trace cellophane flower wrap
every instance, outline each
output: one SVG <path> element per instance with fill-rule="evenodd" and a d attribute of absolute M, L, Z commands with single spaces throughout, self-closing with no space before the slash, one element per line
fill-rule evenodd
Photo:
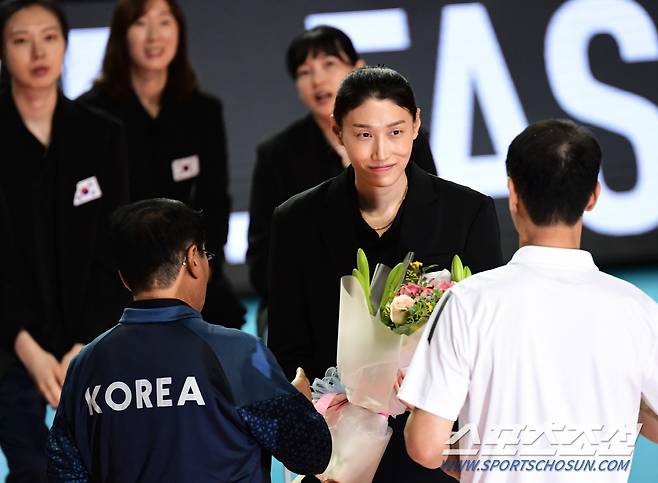
<path fill-rule="evenodd" d="M 313 397 L 316 408 L 324 417 L 330 430 L 332 438 L 332 453 L 330 461 L 326 469 L 318 478 L 323 481 L 330 480 L 342 483 L 368 483 L 372 481 L 392 433 L 385 415 L 379 414 L 349 403 L 335 368 L 329 368 L 324 378 L 315 380 L 312 386 Z"/>
<path fill-rule="evenodd" d="M 438 301 L 453 284 L 470 275 L 469 267 L 463 267 L 458 255 L 454 257 L 451 271 L 431 272 L 419 262 L 412 262 L 413 253 L 409 253 L 403 262 L 391 269 L 381 264 L 377 266 L 371 280 L 368 259 L 361 248 L 357 254 L 357 266 L 352 275 L 341 277 L 338 340 L 337 368 L 330 368 L 323 379 L 316 379 L 312 386 L 315 407 L 325 418 L 332 436 L 332 456 L 326 471 L 318 478 L 346 483 L 371 483 L 392 433 L 387 416 L 402 414 L 406 409 L 397 398 L 394 388 L 398 370 L 408 366 L 422 333 L 420 329 L 428 320 Z"/>
<path fill-rule="evenodd" d="M 445 292 L 455 283 L 471 275 L 469 270 L 455 254 L 450 271 L 431 272 L 432 267 L 424 268 L 421 262 L 413 262 L 413 253 L 409 253 L 403 262 L 391 269 L 378 264 L 371 281 L 368 260 L 363 250 L 359 249 L 357 256 L 357 266 L 352 275 L 341 277 L 337 358 L 337 368 L 350 403 L 377 413 L 382 413 L 395 416 L 403 413 L 406 409 L 397 398 L 394 388 L 398 370 L 408 366 L 422 333 L 419 329 L 427 322 L 434 308 Z"/>

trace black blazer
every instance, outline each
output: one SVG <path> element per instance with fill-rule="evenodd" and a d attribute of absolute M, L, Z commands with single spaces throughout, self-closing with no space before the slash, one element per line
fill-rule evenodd
<path fill-rule="evenodd" d="M 311 115 L 307 115 L 257 147 L 257 159 L 252 179 L 250 207 L 249 244 L 247 255 L 251 283 L 266 304 L 268 296 L 267 281 L 271 225 L 274 209 L 294 195 L 302 192 L 340 174 L 344 170 L 340 157 L 330 145 L 319 127 Z M 422 129 L 414 144 L 411 156 L 412 161 L 429 173 L 436 174 L 436 169 L 426 134 Z"/>
<path fill-rule="evenodd" d="M 222 105 L 219 99 L 198 91 L 185 100 L 177 100 L 169 90 L 164 91 L 160 114 L 153 119 L 143 107 L 133 91 L 125 99 L 119 100 L 113 98 L 99 88 L 94 88 L 80 97 L 81 101 L 99 108 L 120 120 L 126 128 L 130 171 L 131 201 L 160 197 L 180 200 L 192 207 L 203 211 L 206 224 L 208 249 L 217 254 L 216 269 L 209 285 L 203 314 L 206 320 L 232 327 L 240 327 L 244 322 L 244 310 L 222 270 L 223 248 L 227 240 L 231 203 L 228 191 L 227 149 Z M 198 175 L 183 178 L 174 176 L 174 161 L 195 156 L 198 167 Z"/>
<path fill-rule="evenodd" d="M 325 369 L 336 364 L 340 276 L 351 274 L 356 265 L 357 244 L 354 219 L 356 199 L 353 168 L 349 168 L 338 176 L 292 198 L 275 210 L 272 230 L 269 321 L 269 345 L 288 376 L 294 376 L 296 367 L 302 366 L 312 378 L 322 376 Z M 402 216 L 397 251 L 390 260 L 370 260 L 372 268 L 379 261 L 391 266 L 402 260 L 408 251 L 414 251 L 417 259 L 426 265 L 435 264 L 442 268 L 449 268 L 454 254 L 458 254 L 475 273 L 502 265 L 498 220 L 492 199 L 475 191 L 429 174 L 411 163 L 407 168 L 409 187 Z"/>
<path fill-rule="evenodd" d="M 21 270 L 9 274 L 13 289 L 10 295 L 4 294 L 2 305 L 2 335 L 3 349 L 11 353 L 16 334 L 24 327 L 46 349 L 60 356 L 76 342 L 86 343 L 117 322 L 130 295 L 122 286 L 111 258 L 108 237 L 109 215 L 128 200 L 127 162 L 123 132 L 119 124 L 102 114 L 60 95 L 54 112 L 51 144 L 46 150 L 26 128 L 14 104 L 11 93 L 7 92 L 0 96 L 0 158 L 4 171 L 0 179 L 0 194 L 5 198 L 7 210 L 4 230 L 14 234 L 16 252 L 4 255 L 21 259 Z M 77 184 L 94 175 L 103 196 L 74 207 L 74 195 L 82 189 Z M 45 232 L 47 239 L 39 238 Z"/>

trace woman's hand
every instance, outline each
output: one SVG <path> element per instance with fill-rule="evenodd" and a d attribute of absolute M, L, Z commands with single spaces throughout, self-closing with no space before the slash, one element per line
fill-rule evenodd
<path fill-rule="evenodd" d="M 65 377 L 71 361 L 82 349 L 84 345 L 80 343 L 75 343 L 72 347 L 62 358 L 60 364 L 63 373 Z"/>
<path fill-rule="evenodd" d="M 37 388 L 41 394 L 52 407 L 56 409 L 59 403 L 65 374 L 60 364 L 54 356 L 42 348 L 32 337 L 26 330 L 21 330 L 15 340 L 15 351 L 21 361 L 33 379 Z"/>
<path fill-rule="evenodd" d="M 310 388 L 310 383 L 308 379 L 305 374 L 304 370 L 300 367 L 297 367 L 296 375 L 292 382 L 291 381 L 292 385 L 310 401 L 312 401 L 311 389 Z"/>

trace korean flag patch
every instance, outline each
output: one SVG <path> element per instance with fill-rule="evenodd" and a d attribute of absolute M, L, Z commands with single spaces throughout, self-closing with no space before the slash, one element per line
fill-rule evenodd
<path fill-rule="evenodd" d="M 102 192 L 96 176 L 92 176 L 77 182 L 76 189 L 73 201 L 74 206 L 79 206 L 102 197 Z"/>
<path fill-rule="evenodd" d="M 197 155 L 194 155 L 172 161 L 172 175 L 175 182 L 178 182 L 193 178 L 199 175 L 200 169 L 199 157 Z"/>

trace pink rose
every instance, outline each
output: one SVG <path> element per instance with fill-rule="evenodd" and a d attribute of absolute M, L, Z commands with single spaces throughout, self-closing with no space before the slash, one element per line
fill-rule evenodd
<path fill-rule="evenodd" d="M 405 294 L 401 294 L 403 295 L 396 296 L 391 303 L 390 308 L 390 316 L 391 320 L 395 325 L 399 325 L 403 323 L 406 318 L 408 313 L 408 309 L 414 304 L 414 299 L 409 296 Z"/>
<path fill-rule="evenodd" d="M 400 288 L 399 293 L 401 295 L 407 295 L 411 297 L 415 297 L 422 289 L 422 287 L 416 284 L 412 283 L 407 283 L 409 284 L 404 285 Z"/>

